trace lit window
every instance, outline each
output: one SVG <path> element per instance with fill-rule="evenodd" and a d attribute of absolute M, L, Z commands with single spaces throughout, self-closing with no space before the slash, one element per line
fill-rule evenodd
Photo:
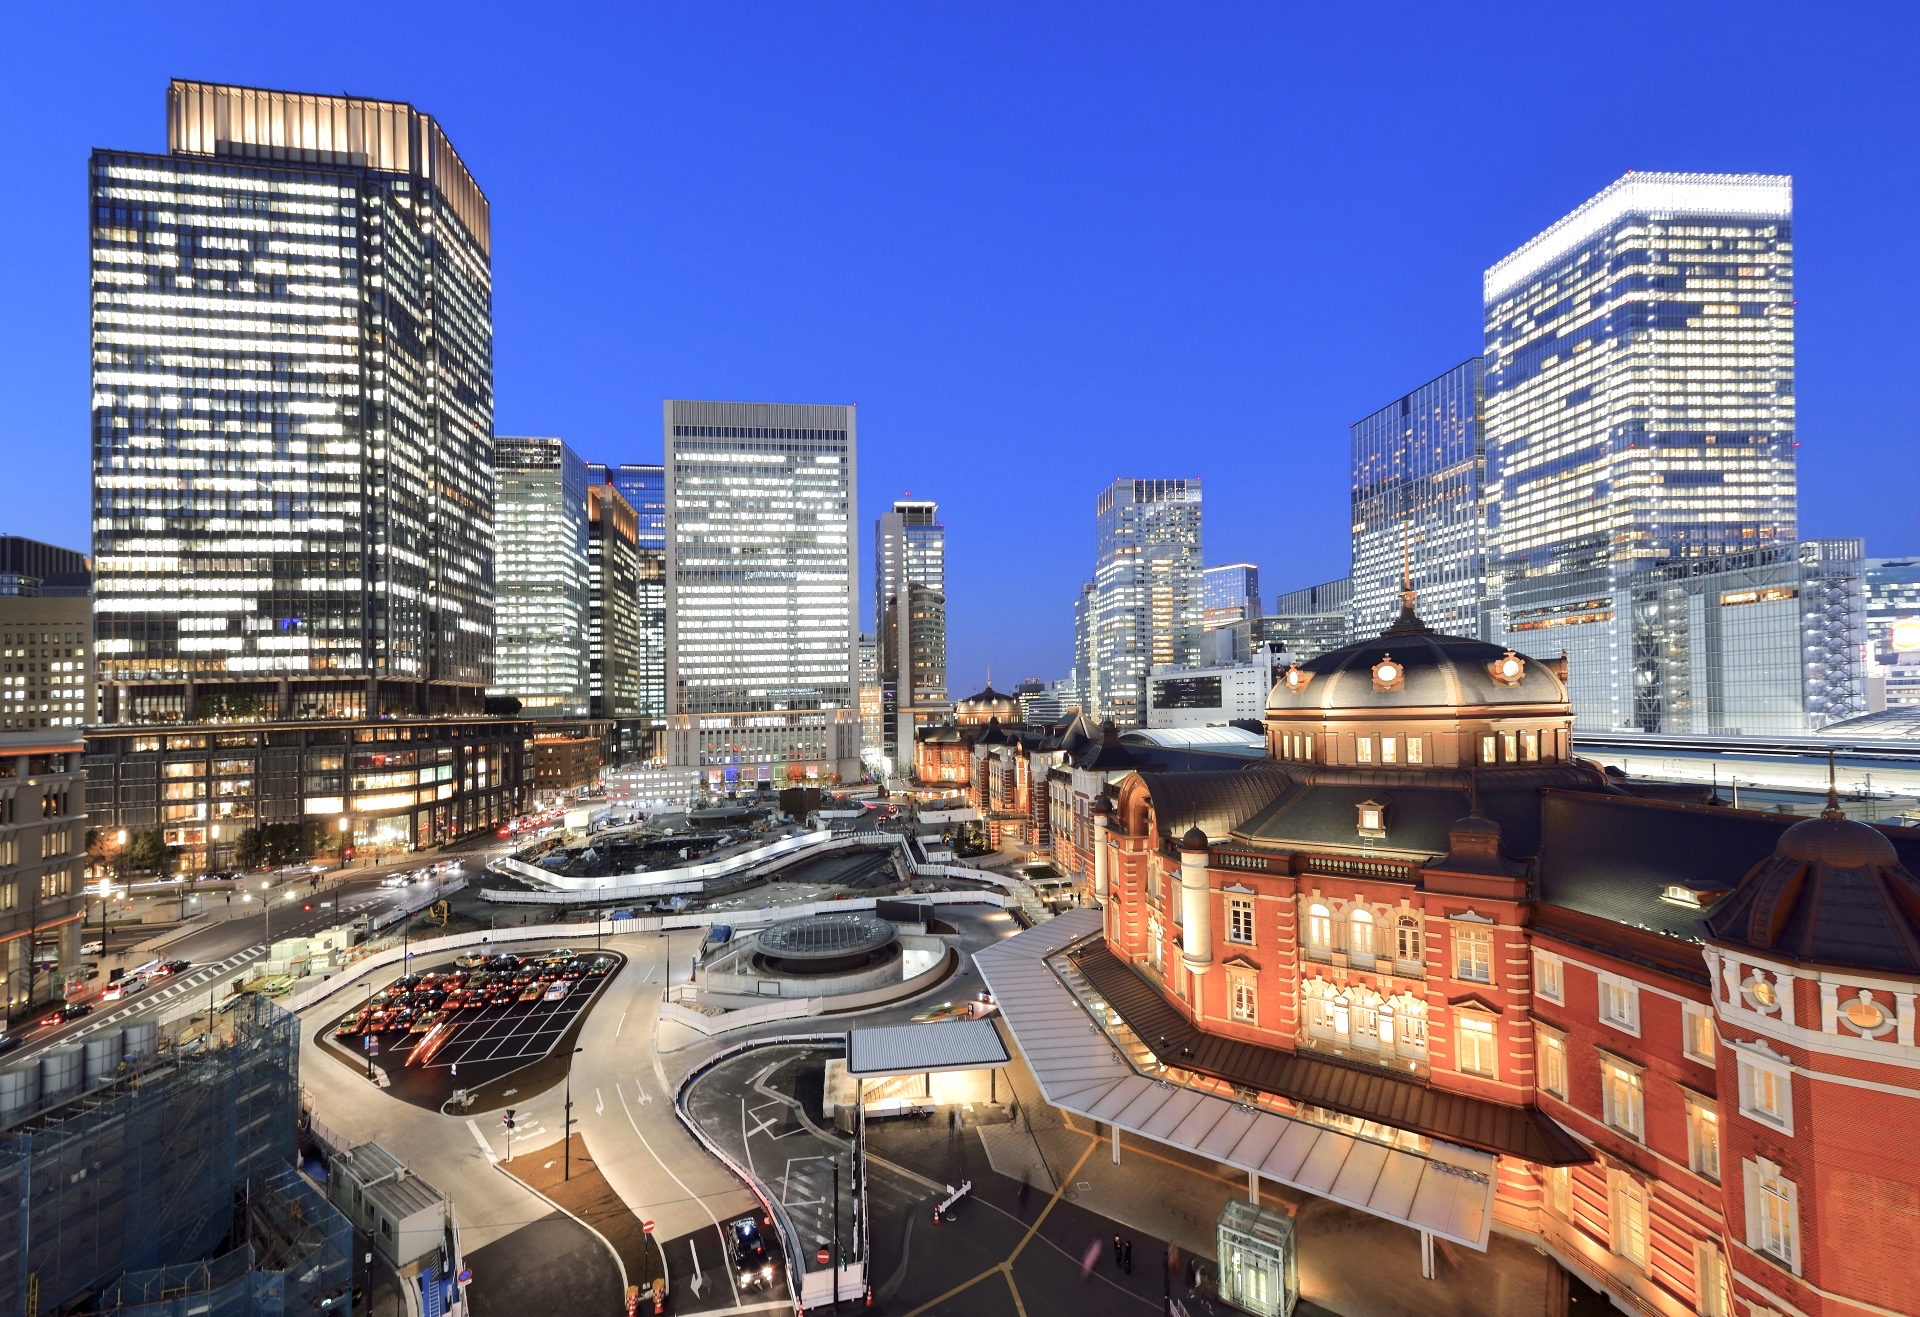
<path fill-rule="evenodd" d="M 1373 959 L 1375 954 L 1375 926 L 1371 912 L 1362 907 L 1356 907 L 1350 914 L 1349 943 L 1349 957 L 1355 961 L 1368 961 Z"/>
<path fill-rule="evenodd" d="M 1454 977 L 1465 982 L 1491 983 L 1491 929 L 1468 925 L 1456 925 L 1452 932 L 1455 972 Z"/>
<path fill-rule="evenodd" d="M 1686 1106 L 1690 1169 L 1717 1182 L 1720 1177 L 1717 1109 L 1712 1099 L 1683 1090 Z"/>
<path fill-rule="evenodd" d="M 1322 951 L 1330 950 L 1332 939 L 1332 924 L 1330 911 L 1325 905 L 1316 903 L 1309 907 L 1307 926 L 1308 944 L 1311 949 Z"/>
<path fill-rule="evenodd" d="M 1396 959 L 1404 964 L 1418 965 L 1423 963 L 1421 927 L 1417 919 L 1410 916 L 1401 916 L 1397 923 Z"/>
<path fill-rule="evenodd" d="M 1535 992 L 1538 997 L 1556 1004 L 1564 1004 L 1564 962 L 1556 955 L 1536 950 L 1534 954 Z"/>
<path fill-rule="evenodd" d="M 1397 762 L 1398 738 L 1391 736 L 1381 737 L 1381 762 L 1385 764 L 1393 764 Z"/>
<path fill-rule="evenodd" d="M 1461 1012 L 1456 1014 L 1456 1067 L 1460 1072 L 1488 1077 L 1496 1076 L 1494 1021 L 1488 1016 Z"/>
<path fill-rule="evenodd" d="M 1567 1061 L 1565 1036 L 1536 1024 L 1536 1039 L 1539 1058 L 1539 1086 L 1545 1091 L 1563 1100 L 1567 1098 Z"/>
<path fill-rule="evenodd" d="M 1799 1263 L 1797 1220 L 1797 1186 L 1782 1177 L 1778 1166 L 1764 1159 L 1743 1162 L 1749 1247 L 1769 1255 L 1798 1273 Z"/>
<path fill-rule="evenodd" d="M 1497 751 L 1497 741 L 1494 735 L 1489 734 L 1481 737 L 1481 762 L 1485 764 L 1493 764 L 1498 762 Z"/>
<path fill-rule="evenodd" d="M 1250 945 L 1253 941 L 1253 922 L 1254 908 L 1252 900 L 1243 898 L 1232 898 L 1229 905 L 1229 917 L 1228 940 L 1233 942 Z"/>
<path fill-rule="evenodd" d="M 1733 1313 L 1726 1262 L 1720 1248 L 1714 1242 L 1702 1240 L 1695 1244 L 1696 1276 L 1696 1308 L 1701 1317 L 1732 1317 Z"/>
<path fill-rule="evenodd" d="M 1513 732 L 1502 733 L 1502 747 L 1504 761 L 1510 763 L 1517 759 L 1517 734 Z"/>
<path fill-rule="evenodd" d="M 1523 761 L 1537 761 L 1539 757 L 1539 734 L 1534 731 L 1521 732 L 1521 757 Z"/>
<path fill-rule="evenodd" d="M 1423 749 L 1424 745 L 1423 738 L 1416 736 L 1409 736 L 1406 740 L 1406 747 L 1405 762 L 1411 765 L 1423 764 L 1424 759 Z"/>
<path fill-rule="evenodd" d="M 1570 1193 L 1571 1171 L 1566 1167 L 1554 1167 L 1547 1170 L 1548 1203 L 1550 1210 L 1564 1217 L 1570 1212 Z"/>
<path fill-rule="evenodd" d="M 1689 1058 L 1710 1066 L 1714 1063 L 1717 1031 L 1710 1008 L 1687 1002 L 1683 1007 L 1683 1046 L 1686 1054 Z"/>
<path fill-rule="evenodd" d="M 1357 762 L 1363 764 L 1369 764 L 1373 762 L 1373 741 L 1371 737 L 1357 737 L 1356 742 L 1356 754 Z"/>
<path fill-rule="evenodd" d="M 1639 1032 L 1638 999 L 1638 986 L 1631 981 L 1603 971 L 1598 976 L 1598 993 L 1599 1015 L 1602 1022 L 1636 1036 Z"/>
<path fill-rule="evenodd" d="M 1255 985 L 1252 980 L 1244 978 L 1235 978 L 1232 983 L 1231 1013 L 1233 1020 L 1248 1023 L 1257 1023 L 1257 1010 Z"/>
<path fill-rule="evenodd" d="M 1607 1124 L 1637 1140 L 1643 1138 L 1644 1122 L 1643 1095 L 1640 1070 L 1633 1064 L 1601 1054 L 1603 1117 Z"/>
<path fill-rule="evenodd" d="M 1791 1073 L 1785 1061 L 1760 1060 L 1741 1050 L 1738 1060 L 1738 1077 L 1740 1110 L 1743 1115 L 1791 1135 L 1793 1135 Z"/>
<path fill-rule="evenodd" d="M 1616 1170 L 1610 1177 L 1610 1216 L 1613 1251 L 1641 1268 L 1645 1268 L 1647 1261 L 1647 1189 L 1637 1178 Z"/>

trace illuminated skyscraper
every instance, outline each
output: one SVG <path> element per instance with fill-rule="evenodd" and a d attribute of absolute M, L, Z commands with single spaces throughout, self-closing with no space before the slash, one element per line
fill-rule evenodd
<path fill-rule="evenodd" d="M 671 764 L 700 768 L 710 791 L 859 776 L 860 739 L 854 599 L 858 576 L 851 522 L 857 500 L 855 411 L 852 407 L 668 400 L 665 404 L 668 757 Z"/>
<path fill-rule="evenodd" d="M 1487 602 L 1487 543 L 1484 439 L 1481 418 L 1483 359 L 1475 357 L 1351 426 L 1352 458 L 1352 635 L 1380 633 L 1399 614 L 1402 567 L 1409 567 L 1422 618 L 1443 633 L 1491 640 L 1493 622 Z"/>
<path fill-rule="evenodd" d="M 168 92 L 167 153 L 95 150 L 90 170 L 92 414 L 96 630 L 109 722 L 159 722 L 204 717 L 355 717 L 474 709 L 491 678 L 494 633 L 491 267 L 488 203 L 436 121 L 408 104 L 174 81 Z"/>
<path fill-rule="evenodd" d="M 560 438 L 500 437 L 495 440 L 497 469 L 496 530 L 497 627 L 494 681 L 487 693 L 519 699 L 526 716 L 545 718 L 581 718 L 589 715 L 589 577 L 588 472 L 582 460 Z"/>
<path fill-rule="evenodd" d="M 1569 651 L 1572 702 L 1584 728 L 1649 725 L 1658 706 L 1656 634 L 1634 635 L 1629 596 L 1633 573 L 1669 560 L 1714 559 L 1796 540 L 1792 211 L 1790 178 L 1759 175 L 1630 174 L 1488 269 L 1484 279 L 1489 529 L 1497 547 L 1492 571 L 1506 643 L 1536 654 Z"/>
<path fill-rule="evenodd" d="M 952 714 L 947 692 L 944 528 L 934 501 L 902 499 L 875 522 L 875 594 L 882 711 L 882 748 L 900 774 L 912 771 L 914 727 L 946 720 Z"/>
<path fill-rule="evenodd" d="M 587 470 L 594 483 L 611 483 L 636 513 L 636 544 L 638 560 L 639 714 L 653 729 L 664 728 L 667 704 L 665 678 L 665 510 L 664 469 L 661 465 L 628 463 L 609 466 L 590 463 Z"/>
<path fill-rule="evenodd" d="M 1119 479 L 1100 493 L 1097 500 L 1096 566 L 1088 618 L 1094 688 L 1092 693 L 1095 717 L 1113 720 L 1117 727 L 1145 726 L 1148 676 L 1152 667 L 1198 665 L 1203 621 L 1201 487 L 1198 479 L 1151 480 Z"/>

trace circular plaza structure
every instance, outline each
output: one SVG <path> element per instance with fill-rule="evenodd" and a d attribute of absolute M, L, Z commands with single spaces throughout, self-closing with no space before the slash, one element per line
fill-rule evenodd
<path fill-rule="evenodd" d="M 767 974 L 805 978 L 846 975 L 894 964 L 900 956 L 899 933 L 893 924 L 868 914 L 850 912 L 842 914 L 816 914 L 779 922 L 759 932 L 754 939 L 753 962 L 756 970 Z"/>

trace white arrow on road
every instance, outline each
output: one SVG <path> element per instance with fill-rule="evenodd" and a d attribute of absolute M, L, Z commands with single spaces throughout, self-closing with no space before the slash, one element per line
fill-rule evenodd
<path fill-rule="evenodd" d="M 597 1086 L 595 1090 L 596 1096 L 596 1115 L 604 1114 L 604 1100 L 600 1090 Z"/>
<path fill-rule="evenodd" d="M 698 1261 L 696 1241 L 689 1239 L 689 1248 L 692 1261 L 693 1275 L 689 1285 L 696 1299 L 700 1297 L 705 1281 Z"/>

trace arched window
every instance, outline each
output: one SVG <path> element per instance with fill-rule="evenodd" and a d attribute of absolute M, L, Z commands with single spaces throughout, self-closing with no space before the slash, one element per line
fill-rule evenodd
<path fill-rule="evenodd" d="M 1349 935 L 1349 957 L 1357 961 L 1371 960 L 1375 954 L 1375 927 L 1372 913 L 1364 907 L 1357 907 L 1351 912 Z"/>
<path fill-rule="evenodd" d="M 1395 956 L 1398 961 L 1409 964 L 1423 964 L 1422 931 L 1418 920 L 1410 916 L 1402 916 L 1397 920 Z"/>
<path fill-rule="evenodd" d="M 1332 923 L 1330 911 L 1325 905 L 1316 903 L 1308 907 L 1307 940 L 1310 948 L 1324 951 L 1331 948 L 1332 938 Z"/>

